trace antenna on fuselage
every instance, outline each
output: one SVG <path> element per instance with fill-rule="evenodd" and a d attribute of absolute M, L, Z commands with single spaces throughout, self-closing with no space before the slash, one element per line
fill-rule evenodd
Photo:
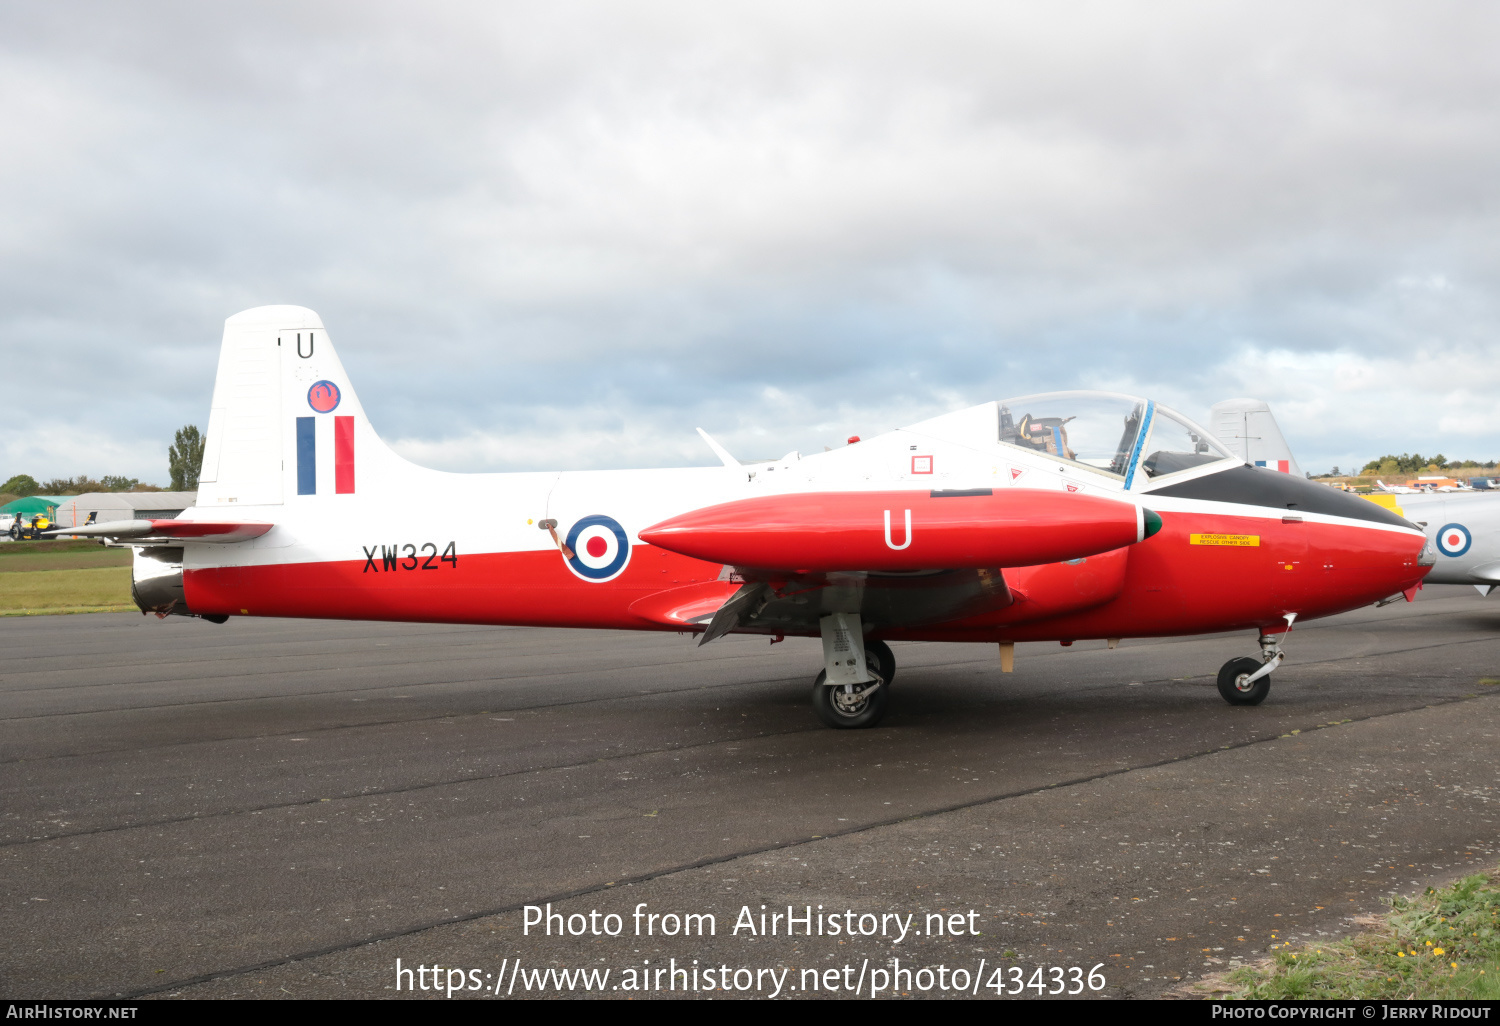
<path fill-rule="evenodd" d="M 726 467 L 738 468 L 742 464 L 700 427 L 696 431 Z"/>

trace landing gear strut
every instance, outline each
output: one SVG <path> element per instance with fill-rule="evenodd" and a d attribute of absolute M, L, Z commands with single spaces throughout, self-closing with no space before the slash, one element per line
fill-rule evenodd
<path fill-rule="evenodd" d="M 812 700 L 815 712 L 825 725 L 840 729 L 873 727 L 881 720 L 886 708 L 890 683 L 895 673 L 894 656 L 886 643 L 876 640 L 864 641 L 859 619 L 856 614 L 835 613 L 822 618 L 821 625 L 826 668 L 820 672 L 813 685 Z"/>
<path fill-rule="evenodd" d="M 1278 635 L 1263 634 L 1258 638 L 1262 653 L 1260 661 L 1250 656 L 1229 660 L 1219 671 L 1217 685 L 1220 694 L 1230 705 L 1257 705 L 1264 701 L 1270 690 L 1270 675 L 1280 664 L 1285 657 Z"/>

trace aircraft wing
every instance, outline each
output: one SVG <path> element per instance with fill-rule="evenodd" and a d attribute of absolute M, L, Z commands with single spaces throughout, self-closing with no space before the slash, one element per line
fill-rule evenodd
<path fill-rule="evenodd" d="M 748 569 L 734 571 L 731 579 L 658 592 L 633 603 L 630 612 L 653 622 L 681 628 L 702 628 L 701 645 L 732 631 L 763 633 L 818 633 L 820 617 L 836 608 L 847 609 L 852 603 L 866 621 L 890 627 L 916 627 L 971 617 L 1004 609 L 1017 601 L 1000 570 L 960 570 L 908 575 L 889 575 L 849 572 L 826 574 L 778 574 Z"/>
<path fill-rule="evenodd" d="M 104 522 L 80 527 L 56 528 L 43 532 L 50 538 L 72 537 L 100 539 L 108 543 L 144 546 L 235 543 L 248 541 L 266 534 L 274 525 L 267 522 L 210 520 L 156 519 L 148 520 L 135 519 Z"/>

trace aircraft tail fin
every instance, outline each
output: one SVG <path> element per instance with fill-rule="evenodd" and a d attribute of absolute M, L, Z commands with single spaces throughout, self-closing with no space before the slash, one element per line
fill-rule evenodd
<path fill-rule="evenodd" d="M 198 508 L 271 506 L 352 496 L 380 484 L 396 457 L 373 432 L 317 313 L 298 306 L 266 306 L 243 311 L 226 320 L 205 443 L 197 503 Z"/>
<path fill-rule="evenodd" d="M 1209 428 L 1230 450 L 1248 463 L 1291 474 L 1297 477 L 1304 476 L 1277 424 L 1268 403 L 1260 399 L 1241 398 L 1222 401 L 1212 406 Z"/>

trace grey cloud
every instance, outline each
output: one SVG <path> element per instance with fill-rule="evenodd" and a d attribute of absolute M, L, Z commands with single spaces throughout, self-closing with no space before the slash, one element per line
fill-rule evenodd
<path fill-rule="evenodd" d="M 452 467 L 608 466 L 704 459 L 691 429 L 697 423 L 775 456 L 1006 394 L 1088 385 L 1159 392 L 1194 417 L 1233 392 L 1284 401 L 1304 422 L 1283 425 L 1309 469 L 1395 446 L 1483 456 L 1492 431 L 1450 368 L 1494 364 L 1496 315 L 1497 13 L 1478 5 L 1319 4 L 523 5 L 453 4 L 421 8 L 392 4 L 10 6 L 0 17 L 0 341 L 36 356 L 13 367 L 10 408 L 16 417 L 68 415 L 118 426 L 121 466 L 102 467 L 85 434 L 41 453 L 7 442 L 7 467 L 39 474 L 114 471 L 161 478 L 171 429 L 205 416 L 222 318 L 260 302 L 300 302 L 322 312 L 378 428 Z M 1258 375 L 1256 363 L 1284 351 L 1302 362 Z"/>

